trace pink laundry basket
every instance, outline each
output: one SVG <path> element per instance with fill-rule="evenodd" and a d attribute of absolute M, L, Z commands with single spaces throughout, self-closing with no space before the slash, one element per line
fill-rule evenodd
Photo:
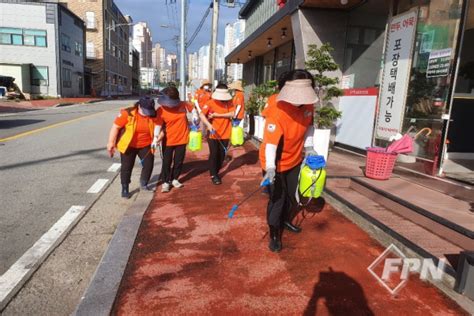
<path fill-rule="evenodd" d="M 379 180 L 386 180 L 390 178 L 392 174 L 393 170 L 398 154 L 396 153 L 387 153 L 384 148 L 372 147 L 367 148 L 366 166 L 365 173 L 366 177 Z"/>

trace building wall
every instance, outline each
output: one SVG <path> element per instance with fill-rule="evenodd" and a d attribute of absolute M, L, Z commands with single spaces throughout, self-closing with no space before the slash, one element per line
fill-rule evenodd
<path fill-rule="evenodd" d="M 332 56 L 335 62 L 342 66 L 344 62 L 344 54 L 346 35 L 347 13 L 340 11 L 333 11 L 310 9 L 299 9 L 292 16 L 292 25 L 296 52 L 295 63 L 295 68 L 304 68 L 304 62 L 307 56 L 308 45 L 315 44 L 319 46 L 325 43 L 330 43 L 334 49 Z M 332 75 L 340 77 L 342 73 L 340 69 Z"/>
<path fill-rule="evenodd" d="M 56 96 L 60 94 L 58 88 L 56 41 L 57 36 L 54 20 L 47 22 L 46 15 L 46 4 L 24 4 L 5 3 L 3 0 L 0 4 L 1 27 L 6 27 L 43 30 L 47 31 L 47 47 L 24 46 L 16 45 L 6 45 L 0 44 L 1 51 L 0 62 L 5 65 L 2 68 L 6 65 L 14 65 L 31 64 L 37 66 L 44 66 L 48 67 L 48 86 L 28 86 L 28 80 L 21 80 L 17 78 L 16 83 L 23 88 L 24 92 L 43 95 Z M 55 4 L 50 4 L 49 7 L 55 8 Z M 23 82 L 26 82 L 24 87 Z"/>
<path fill-rule="evenodd" d="M 60 21 L 59 34 L 59 39 L 61 38 L 61 34 L 65 34 L 69 39 L 70 50 L 66 50 L 62 49 L 62 45 L 59 46 L 62 84 L 61 91 L 61 95 L 64 97 L 69 97 L 82 96 L 84 92 L 84 43 L 84 26 L 83 21 L 59 6 Z M 70 72 L 71 78 L 70 84 L 64 79 L 64 70 Z"/>
<path fill-rule="evenodd" d="M 278 6 L 276 0 L 253 0 L 258 2 L 254 6 L 249 14 L 247 15 L 245 29 L 245 38 L 252 34 L 256 30 L 264 23 L 278 10 Z"/>
<path fill-rule="evenodd" d="M 104 42 L 105 39 L 104 34 L 104 0 L 93 1 L 61 0 L 70 10 L 87 22 L 86 12 L 93 12 L 94 16 L 92 24 L 86 25 L 86 41 L 85 45 L 86 65 L 90 70 L 92 74 L 91 83 L 91 87 L 97 95 L 101 95 L 105 88 L 105 76 L 104 55 L 105 51 Z"/>

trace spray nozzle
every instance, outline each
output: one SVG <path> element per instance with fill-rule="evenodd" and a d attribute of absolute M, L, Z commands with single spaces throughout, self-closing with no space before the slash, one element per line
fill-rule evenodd
<path fill-rule="evenodd" d="M 233 218 L 235 212 L 238 208 L 238 205 L 233 205 L 232 209 L 231 210 L 228 215 L 228 218 Z"/>

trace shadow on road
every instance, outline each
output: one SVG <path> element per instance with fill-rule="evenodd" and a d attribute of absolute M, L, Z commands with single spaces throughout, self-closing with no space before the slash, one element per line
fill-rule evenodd
<path fill-rule="evenodd" d="M 12 120 L 0 120 L 0 129 L 7 129 L 34 124 L 41 123 L 39 122 L 43 122 L 46 120 L 28 119 L 16 119 Z"/>
<path fill-rule="evenodd" d="M 69 154 L 46 158 L 37 160 L 27 161 L 19 163 L 1 166 L 0 165 L 0 170 L 6 170 L 23 167 L 42 163 L 47 162 L 59 160 L 65 158 L 73 157 L 75 156 L 90 155 L 94 156 L 98 158 L 105 158 L 109 159 L 105 156 L 104 157 L 97 155 L 92 155 L 97 152 L 104 151 L 105 153 L 105 148 L 101 147 L 93 149 L 77 151 L 72 152 Z"/>
<path fill-rule="evenodd" d="M 314 287 L 312 296 L 304 312 L 304 316 L 316 315 L 318 302 L 320 299 L 324 300 L 327 309 L 330 315 L 361 315 L 370 316 L 374 314 L 368 305 L 367 299 L 363 289 L 358 282 L 343 272 L 335 271 L 329 268 L 329 271 L 322 271 L 319 275 L 319 280 Z"/>

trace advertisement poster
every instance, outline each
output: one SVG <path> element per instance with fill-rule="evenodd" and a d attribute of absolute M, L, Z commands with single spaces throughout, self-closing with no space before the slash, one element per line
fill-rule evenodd
<path fill-rule="evenodd" d="M 447 76 L 449 73 L 451 62 L 452 48 L 447 49 L 432 51 L 429 56 L 428 64 L 426 74 L 426 78 L 440 77 Z"/>
<path fill-rule="evenodd" d="M 379 109 L 376 130 L 376 138 L 381 139 L 387 139 L 401 130 L 409 80 L 412 53 L 416 31 L 418 10 L 412 10 L 392 18 L 389 25 L 387 39 L 384 62 Z"/>

